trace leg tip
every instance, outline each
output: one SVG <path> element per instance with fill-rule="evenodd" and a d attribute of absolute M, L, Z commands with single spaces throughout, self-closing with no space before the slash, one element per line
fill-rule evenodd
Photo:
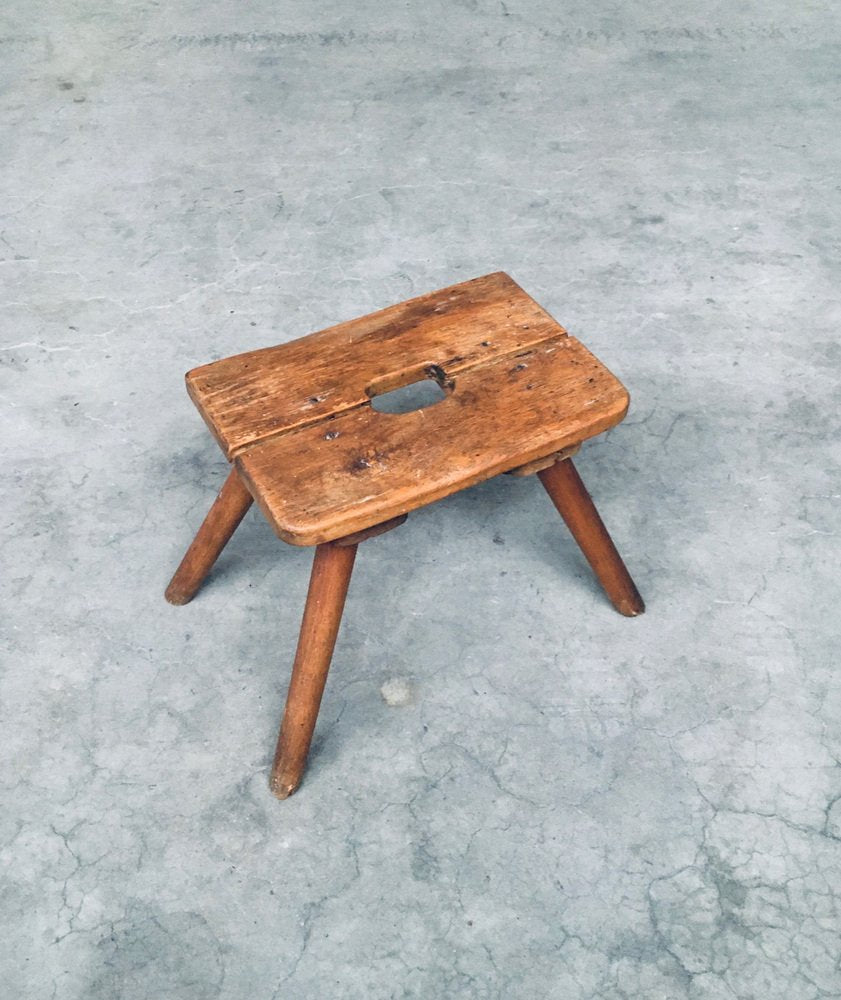
<path fill-rule="evenodd" d="M 284 780 L 280 775 L 272 775 L 269 784 L 270 789 L 273 795 L 280 800 L 284 800 L 291 796 L 298 788 L 300 784 L 300 779 L 297 781 L 292 781 Z"/>
<path fill-rule="evenodd" d="M 637 598 L 636 600 L 622 601 L 615 604 L 616 611 L 627 617 L 635 617 L 645 613 L 645 604 L 641 598 Z"/>
<path fill-rule="evenodd" d="M 178 589 L 170 585 L 165 592 L 165 598 L 168 603 L 177 606 L 181 606 L 185 605 L 191 601 L 194 595 L 193 593 L 185 592 Z"/>

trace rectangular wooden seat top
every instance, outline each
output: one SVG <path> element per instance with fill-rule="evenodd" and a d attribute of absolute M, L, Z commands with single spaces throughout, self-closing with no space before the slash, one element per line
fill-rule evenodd
<path fill-rule="evenodd" d="M 319 544 L 368 529 L 468 486 L 572 446 L 619 423 L 628 409 L 628 393 L 617 379 L 506 274 L 499 272 L 446 288 L 276 347 L 253 351 L 196 368 L 185 376 L 189 393 L 229 460 L 233 460 L 259 506 L 282 539 L 296 545 Z M 371 408 L 371 398 L 423 378 L 434 378 L 447 394 L 440 403 L 407 413 L 384 413 Z"/>

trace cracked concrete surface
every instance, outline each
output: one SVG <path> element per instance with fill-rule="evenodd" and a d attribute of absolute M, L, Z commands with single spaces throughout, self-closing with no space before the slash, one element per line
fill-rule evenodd
<path fill-rule="evenodd" d="M 4 444 L 0 824 L 0 994 L 28 998 L 291 998 L 814 999 L 841 996 L 841 684 L 838 677 L 841 367 L 839 277 L 839 12 L 830 2 L 691 4 L 463 0 L 422 4 L 73 2 L 7 0 L 0 15 L 0 283 L 0 431 Z M 194 604 L 173 609 L 161 597 L 168 577 L 222 481 L 226 465 L 183 391 L 183 371 L 213 358 L 286 340 L 406 297 L 500 268 L 507 270 L 629 385 L 633 401 L 629 419 L 576 460 L 648 603 L 647 615 L 629 622 L 611 611 L 536 480 L 499 479 L 435 505 L 361 548 L 305 784 L 284 804 L 269 796 L 267 773 L 306 586 L 311 553 L 284 546 L 252 510 Z"/>

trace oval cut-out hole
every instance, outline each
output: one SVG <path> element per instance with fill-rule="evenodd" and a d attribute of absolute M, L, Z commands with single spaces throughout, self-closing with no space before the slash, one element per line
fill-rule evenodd
<path fill-rule="evenodd" d="M 371 401 L 371 407 L 379 412 L 393 414 L 402 414 L 426 408 L 442 401 L 447 396 L 438 383 L 429 378 L 424 378 L 417 381 L 393 390 L 374 396 Z"/>

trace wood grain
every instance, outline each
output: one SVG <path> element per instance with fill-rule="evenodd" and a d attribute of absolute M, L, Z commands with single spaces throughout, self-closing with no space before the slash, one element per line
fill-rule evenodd
<path fill-rule="evenodd" d="M 357 549 L 355 544 L 343 545 L 328 543 L 316 547 L 307 598 L 270 781 L 271 791 L 283 800 L 296 790 L 301 780 L 314 730 L 339 627 Z"/>
<path fill-rule="evenodd" d="M 235 356 L 194 369 L 186 375 L 188 392 L 229 459 L 251 443 L 369 404 L 370 392 L 384 392 L 422 376 L 425 368 L 436 364 L 451 377 L 474 365 L 517 352 L 543 340 L 565 334 L 563 328 L 509 277 L 499 272 L 436 291 L 287 343 Z"/>
<path fill-rule="evenodd" d="M 535 471 L 555 454 L 619 423 L 628 408 L 628 395 L 621 383 L 505 273 L 498 272 L 437 291 L 282 345 L 243 354 L 194 369 L 187 376 L 187 390 L 279 537 L 295 545 L 319 544 L 367 530 L 504 471 Z M 371 408 L 372 398 L 423 378 L 433 378 L 444 391 L 443 401 L 406 413 L 384 413 Z"/>
<path fill-rule="evenodd" d="M 282 539 L 296 545 L 316 544 L 356 532 L 425 505 L 481 481 L 580 442 L 617 424 L 627 411 L 628 394 L 616 378 L 575 339 L 564 335 L 459 372 L 447 397 L 437 405 L 403 414 L 379 413 L 367 405 L 348 409 L 316 424 L 310 424 L 264 440 L 238 454 L 235 463 L 270 523 Z"/>
<path fill-rule="evenodd" d="M 644 613 L 644 603 L 571 459 L 567 459 L 537 473 L 546 490 L 568 527 L 614 606 L 621 614 L 631 617 Z"/>

